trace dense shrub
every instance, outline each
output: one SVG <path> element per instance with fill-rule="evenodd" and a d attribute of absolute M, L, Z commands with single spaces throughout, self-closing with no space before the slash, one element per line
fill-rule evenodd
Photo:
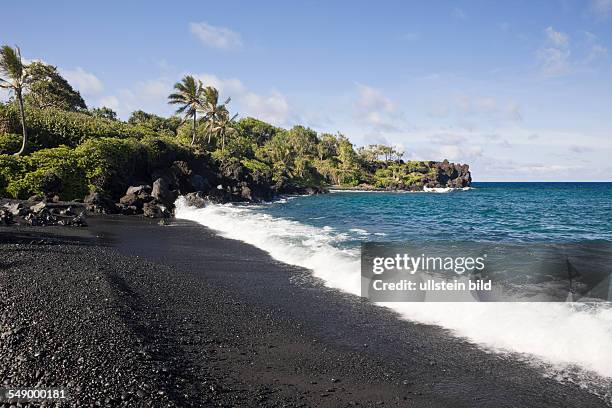
<path fill-rule="evenodd" d="M 192 151 L 189 147 L 178 142 L 173 138 L 165 136 L 159 136 L 157 137 L 145 137 L 140 142 L 147 152 L 147 163 L 149 169 L 164 168 L 171 166 L 174 161 L 181 160 L 187 160 L 193 155 Z"/>
<path fill-rule="evenodd" d="M 23 175 L 25 171 L 23 165 L 23 160 L 22 158 L 10 155 L 0 154 L 0 197 L 7 196 L 7 189 L 10 183 L 15 180 L 19 180 Z"/>
<path fill-rule="evenodd" d="M 22 135 L 18 134 L 12 134 L 8 133 L 6 134 L 0 134 L 0 154 L 13 154 L 19 151 L 22 143 Z"/>
<path fill-rule="evenodd" d="M 133 179 L 139 175 L 138 170 L 147 162 L 147 154 L 145 149 L 136 139 L 102 138 L 88 140 L 77 147 L 76 151 L 80 158 L 80 164 L 85 172 L 89 188 L 116 197 L 122 195 Z"/>
<path fill-rule="evenodd" d="M 378 169 L 374 174 L 375 184 L 377 187 L 388 188 L 407 189 L 422 186 L 425 176 L 429 170 L 425 165 L 420 162 L 409 162 L 405 163 L 395 163 L 383 168 Z"/>
<path fill-rule="evenodd" d="M 258 160 L 254 159 L 243 159 L 241 162 L 244 167 L 247 168 L 254 178 L 271 178 L 272 171 L 271 167 L 267 164 Z"/>
<path fill-rule="evenodd" d="M 87 139 L 106 137 L 128 138 L 126 137 L 140 138 L 157 135 L 154 131 L 143 126 L 134 126 L 123 122 L 94 117 L 86 113 L 65 111 L 49 108 L 43 109 L 27 108 L 26 113 L 26 122 L 30 140 L 28 147 L 28 152 L 43 148 L 50 148 L 65 145 L 71 147 L 75 147 Z M 17 133 L 21 131 L 20 119 L 16 109 L 11 103 L 0 106 L 0 127 L 6 127 L 8 132 Z"/>
<path fill-rule="evenodd" d="M 88 191 L 86 174 L 80 163 L 79 156 L 74 150 L 64 146 L 56 148 L 44 149 L 36 152 L 31 155 L 20 158 L 23 171 L 21 175 L 13 175 L 6 188 L 7 193 L 15 198 L 26 199 L 33 195 L 51 196 L 57 195 L 64 200 L 82 199 Z"/>
<path fill-rule="evenodd" d="M 80 158 L 80 165 L 84 170 L 90 189 L 103 192 L 117 198 L 124 194 L 129 185 L 140 182 L 147 181 L 152 170 L 170 167 L 175 160 L 188 160 L 192 155 L 190 149 L 169 138 L 159 137 L 154 138 L 148 137 L 139 141 L 132 138 L 125 139 L 117 138 L 101 138 L 88 140 L 77 147 L 76 151 Z"/>

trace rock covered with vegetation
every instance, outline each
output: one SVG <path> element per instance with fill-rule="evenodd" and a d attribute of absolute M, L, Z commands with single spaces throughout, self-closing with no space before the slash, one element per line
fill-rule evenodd
<path fill-rule="evenodd" d="M 403 153 L 384 145 L 372 145 L 356 149 L 346 136 L 339 134 L 319 133 L 302 126 L 284 129 L 250 117 L 238 120 L 229 113 L 230 98 L 220 103 L 217 90 L 190 76 L 175 84 L 175 92 L 169 96 L 169 103 L 177 106 L 177 116 L 166 118 L 141 111 L 135 111 L 127 121 L 118 120 L 115 112 L 105 107 L 88 109 L 81 97 L 59 73 L 55 67 L 38 62 L 27 65 L 22 63 L 19 50 L 4 46 L 0 57 L 1 85 L 13 92 L 14 97 L 6 103 L 0 103 L 0 196 L 24 200 L 36 195 L 46 200 L 81 200 L 94 212 L 136 214 L 163 217 L 170 215 L 175 197 L 195 192 L 208 201 L 217 202 L 270 200 L 278 194 L 313 194 L 323 192 L 330 186 L 394 190 L 421 190 L 425 187 L 465 187 L 470 185 L 471 177 L 468 165 L 428 161 L 402 161 Z"/>

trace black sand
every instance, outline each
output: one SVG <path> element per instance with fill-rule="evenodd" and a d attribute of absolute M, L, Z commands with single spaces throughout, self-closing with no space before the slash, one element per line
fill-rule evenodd
<path fill-rule="evenodd" d="M 354 297 L 325 288 L 306 271 L 279 263 L 255 247 L 218 237 L 198 224 L 174 220 L 170 226 L 159 226 L 153 221 L 127 217 L 89 218 L 90 227 L 84 229 L 0 227 L 0 381 L 13 386 L 67 386 L 71 395 L 69 406 L 333 406 L 484 407 L 606 407 L 605 401 L 573 384 L 562 384 L 546 377 L 537 369 L 510 357 L 487 353 L 435 327 L 399 321 L 393 313 Z"/>

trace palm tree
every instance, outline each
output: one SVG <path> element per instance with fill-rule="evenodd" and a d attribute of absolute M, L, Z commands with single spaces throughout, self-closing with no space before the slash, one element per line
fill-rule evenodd
<path fill-rule="evenodd" d="M 208 143 L 210 144 L 212 134 L 215 133 L 214 129 L 217 125 L 217 123 L 224 111 L 227 112 L 226 106 L 231 100 L 231 98 L 227 98 L 223 104 L 218 104 L 219 95 L 218 91 L 215 87 L 208 86 L 203 90 L 204 96 L 203 111 L 205 112 L 205 116 L 207 123 Z"/>
<path fill-rule="evenodd" d="M 183 122 L 192 117 L 193 122 L 192 129 L 192 145 L 195 143 L 197 122 L 197 111 L 202 109 L 203 105 L 202 95 L 203 91 L 203 86 L 201 81 L 195 79 L 192 75 L 187 75 L 179 82 L 174 85 L 174 88 L 177 92 L 168 96 L 169 104 L 174 104 L 181 105 L 176 111 L 177 114 L 184 114 Z"/>
<path fill-rule="evenodd" d="M 235 116 L 230 117 L 227 109 L 224 105 L 218 112 L 216 124 L 211 128 L 212 132 L 220 136 L 222 141 L 222 151 L 224 151 L 224 147 L 226 138 L 228 136 L 236 133 L 237 131 L 234 127 L 234 122 L 238 114 L 233 115 Z"/>
<path fill-rule="evenodd" d="M 27 134 L 25 114 L 23 100 L 23 91 L 28 81 L 28 73 L 27 66 L 23 64 L 19 47 L 12 48 L 7 45 L 3 45 L 0 49 L 0 88 L 10 89 L 15 93 L 19 106 L 23 136 L 21 149 L 14 155 L 18 156 L 25 153 L 28 140 Z"/>

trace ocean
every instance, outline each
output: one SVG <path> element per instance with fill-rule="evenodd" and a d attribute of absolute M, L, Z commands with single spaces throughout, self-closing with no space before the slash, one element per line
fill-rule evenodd
<path fill-rule="evenodd" d="M 233 204 L 211 205 L 201 209 L 186 207 L 181 198 L 177 203 L 177 217 L 196 221 L 219 232 L 222 236 L 243 241 L 266 251 L 277 260 L 309 269 L 328 286 L 356 295 L 360 294 L 360 251 L 362 242 L 404 242 L 420 246 L 455 247 L 463 245 L 485 245 L 489 247 L 522 248 L 524 255 L 507 260 L 505 281 L 536 292 L 555 279 L 525 261 L 536 260 L 545 251 L 562 248 L 563 256 L 597 261 L 582 269 L 583 275 L 609 273 L 612 262 L 612 183 L 474 183 L 472 190 L 443 193 L 411 193 L 336 191 L 324 195 L 288 197 L 269 203 L 254 205 Z M 544 373 L 563 381 L 576 381 L 612 401 L 612 306 L 611 302 L 575 303 L 522 301 L 489 303 L 434 303 L 388 302 L 380 305 L 394 309 L 402 319 L 444 327 L 453 334 L 493 352 L 508 353 L 542 367 Z"/>

